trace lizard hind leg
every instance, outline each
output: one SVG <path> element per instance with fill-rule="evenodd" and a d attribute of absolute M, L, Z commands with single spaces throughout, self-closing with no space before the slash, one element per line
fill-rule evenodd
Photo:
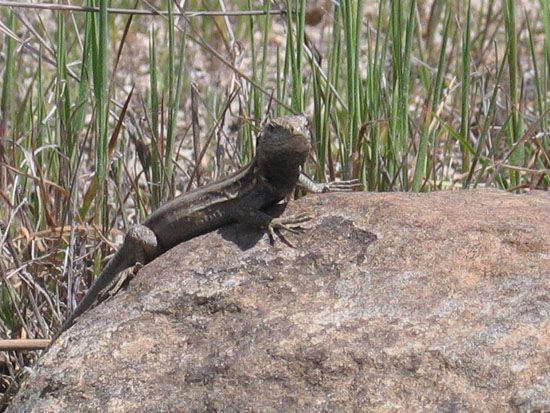
<path fill-rule="evenodd" d="M 133 255 L 136 263 L 144 264 L 157 257 L 160 253 L 160 249 L 156 235 L 153 230 L 141 224 L 137 224 L 130 228 L 124 240 L 124 249 L 126 249 L 127 253 Z"/>

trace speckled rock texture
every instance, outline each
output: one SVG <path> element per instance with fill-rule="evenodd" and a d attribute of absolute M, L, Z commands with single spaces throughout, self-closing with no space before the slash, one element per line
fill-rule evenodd
<path fill-rule="evenodd" d="M 327 194 L 307 197 L 290 204 L 284 214 L 306 212 L 315 216 L 305 234 L 288 236 L 295 249 L 280 242 L 271 247 L 265 234 L 236 225 L 181 244 L 142 269 L 125 290 L 83 315 L 51 348 L 26 379 L 8 412 L 531 412 L 550 411 L 550 194 L 537 192 L 519 196 L 492 189 L 424 194 L 396 193 Z"/>

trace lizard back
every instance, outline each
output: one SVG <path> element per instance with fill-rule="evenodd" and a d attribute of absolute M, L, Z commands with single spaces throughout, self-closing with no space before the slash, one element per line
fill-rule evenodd
<path fill-rule="evenodd" d="M 182 194 L 157 209 L 142 223 L 154 231 L 161 248 L 165 251 L 182 242 L 192 238 L 212 231 L 235 221 L 233 212 L 242 205 L 253 208 L 262 209 L 279 201 L 285 196 L 262 180 L 255 162 L 253 162 L 246 167 L 223 179 Z"/>

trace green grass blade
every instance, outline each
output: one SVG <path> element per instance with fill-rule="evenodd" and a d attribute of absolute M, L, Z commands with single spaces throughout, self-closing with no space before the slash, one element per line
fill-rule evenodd
<path fill-rule="evenodd" d="M 508 67 L 510 86 L 511 120 L 509 127 L 509 139 L 510 145 L 513 145 L 523 137 L 523 123 L 519 112 L 520 98 L 519 84 L 520 80 L 517 44 L 515 8 L 515 0 L 503 0 L 505 30 L 508 48 Z M 523 165 L 525 157 L 525 152 L 523 147 L 516 149 L 511 157 L 510 162 L 513 165 Z M 520 176 L 518 171 L 511 171 L 511 182 L 512 186 L 516 186 L 520 184 Z"/>
<path fill-rule="evenodd" d="M 462 45 L 462 84 L 461 107 L 461 115 L 460 138 L 462 157 L 462 171 L 465 172 L 469 171 L 470 167 L 470 156 L 471 152 L 466 149 L 470 138 L 470 96 L 471 90 L 470 86 L 471 78 L 471 50 L 472 46 L 471 33 L 471 0 L 468 0 L 466 19 L 466 25 L 464 29 Z"/>
<path fill-rule="evenodd" d="M 11 37 L 6 35 L 6 48 L 5 67 L 3 77 L 3 83 L 0 104 L 0 133 L 3 135 L 7 135 L 7 130 L 8 121 L 12 119 L 11 123 L 13 127 L 14 111 L 12 110 L 14 103 L 14 96 L 13 92 L 16 90 L 14 82 L 15 58 L 14 59 L 15 49 L 15 42 Z M 15 32 L 15 14 L 11 10 L 7 12 L 8 18 L 8 25 L 11 30 Z"/>

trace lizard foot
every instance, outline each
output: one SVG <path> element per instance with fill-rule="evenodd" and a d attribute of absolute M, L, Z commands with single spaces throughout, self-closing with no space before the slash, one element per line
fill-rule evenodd
<path fill-rule="evenodd" d="M 141 262 L 137 262 L 133 267 L 131 272 L 133 276 L 137 275 L 137 274 L 144 266 L 145 265 Z"/>
<path fill-rule="evenodd" d="M 145 265 L 141 262 L 136 262 L 136 264 L 132 267 L 130 271 L 126 271 L 118 274 L 118 278 L 119 278 L 114 286 L 112 287 L 108 293 L 108 296 L 111 297 L 117 294 L 121 290 L 126 287 L 129 283 Z"/>
<path fill-rule="evenodd" d="M 315 182 L 308 177 L 302 173 L 299 177 L 298 185 L 304 189 L 308 192 L 315 193 L 338 192 L 349 192 L 353 191 L 357 189 L 361 189 L 362 185 L 358 179 L 354 179 L 345 181 L 334 181 L 326 183 L 319 183 Z"/>
<path fill-rule="evenodd" d="M 353 180 L 341 181 L 333 181 L 328 183 L 320 184 L 322 187 L 322 192 L 349 192 L 353 191 L 357 189 L 361 189 L 362 185 L 358 179 L 351 179 Z"/>
<path fill-rule="evenodd" d="M 275 218 L 268 224 L 268 231 L 271 243 L 274 243 L 275 237 L 278 236 L 283 242 L 292 247 L 294 247 L 283 235 L 280 230 L 284 230 L 293 233 L 299 233 L 303 231 L 308 228 L 302 224 L 312 219 L 312 217 L 305 213 L 300 214 L 288 216 L 283 217 Z"/>

